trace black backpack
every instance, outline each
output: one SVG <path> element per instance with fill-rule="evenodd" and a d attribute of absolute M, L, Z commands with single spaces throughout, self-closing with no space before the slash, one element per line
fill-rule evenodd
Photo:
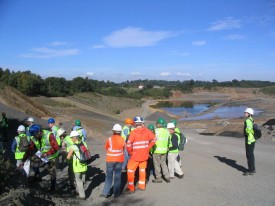
<path fill-rule="evenodd" d="M 254 138 L 257 140 L 261 138 L 262 134 L 260 126 L 256 125 L 258 124 L 253 123 Z"/>
<path fill-rule="evenodd" d="M 17 136 L 19 137 L 19 144 L 18 148 L 20 152 L 26 152 L 28 149 L 28 147 L 30 143 L 28 139 L 28 136 L 26 135 Z"/>
<path fill-rule="evenodd" d="M 78 161 L 82 164 L 90 164 L 92 160 L 92 158 L 90 152 L 87 147 L 83 144 L 83 142 L 80 143 L 75 145 L 78 147 L 80 153 L 80 157 L 79 158 L 76 154 L 76 157 L 80 160 Z"/>
<path fill-rule="evenodd" d="M 184 134 L 180 133 L 175 133 L 179 135 L 180 139 L 178 147 L 179 150 L 182 151 L 184 150 L 184 146 L 186 142 L 186 136 L 185 138 Z"/>

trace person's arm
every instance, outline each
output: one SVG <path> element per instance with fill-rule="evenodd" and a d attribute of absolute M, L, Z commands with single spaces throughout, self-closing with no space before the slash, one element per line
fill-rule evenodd
<path fill-rule="evenodd" d="M 109 147 L 109 138 L 108 138 L 105 144 L 105 149 L 107 150 Z"/>
<path fill-rule="evenodd" d="M 172 146 L 169 148 L 169 151 L 178 149 L 178 136 L 176 134 L 172 134 L 171 139 Z"/>
<path fill-rule="evenodd" d="M 34 141 L 30 141 L 30 144 L 27 151 L 25 153 L 22 160 L 23 163 L 31 156 L 37 151 L 37 149 L 34 143 L 32 142 Z"/>
<path fill-rule="evenodd" d="M 156 142 L 156 138 L 155 134 L 150 131 L 148 132 L 150 141 L 148 146 L 149 148 L 149 150 L 154 146 Z"/>
<path fill-rule="evenodd" d="M 70 149 L 67 156 L 67 160 L 70 160 L 72 158 L 74 150 L 72 149 L 74 148 L 70 148 Z"/>
<path fill-rule="evenodd" d="M 11 148 L 11 149 L 14 154 L 16 151 L 17 143 L 15 137 L 12 143 Z"/>
<path fill-rule="evenodd" d="M 50 141 L 51 149 L 47 152 L 42 154 L 42 157 L 44 157 L 52 155 L 56 153 L 59 149 L 59 147 L 55 137 L 53 134 L 50 134 Z"/>
<path fill-rule="evenodd" d="M 130 133 L 126 146 L 127 151 L 130 156 L 132 155 L 133 151 L 132 145 L 133 143 L 134 137 L 133 133 Z"/>

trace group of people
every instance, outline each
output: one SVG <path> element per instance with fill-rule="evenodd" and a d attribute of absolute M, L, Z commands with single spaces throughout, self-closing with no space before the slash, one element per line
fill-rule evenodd
<path fill-rule="evenodd" d="M 153 183 L 169 182 L 176 177 L 181 180 L 184 176 L 181 166 L 181 159 L 179 153 L 179 148 L 181 131 L 177 126 L 175 119 L 168 123 L 162 118 L 157 119 L 156 124 L 145 126 L 143 117 L 138 116 L 132 119 L 130 118 L 125 119 L 123 128 L 120 124 L 115 124 L 112 129 L 113 133 L 107 140 L 105 145 L 106 153 L 106 175 L 104 187 L 100 197 L 108 198 L 113 194 L 115 198 L 121 195 L 121 180 L 123 172 L 127 172 L 127 189 L 125 193 L 130 194 L 134 193 L 136 189 L 144 191 L 149 180 L 150 175 L 153 171 L 154 176 Z M 15 155 L 18 169 L 22 169 L 25 163 L 29 160 L 33 169 L 35 181 L 41 181 L 40 167 L 45 164 L 50 175 L 51 184 L 49 190 L 54 191 L 56 184 L 56 167 L 59 163 L 59 156 L 66 157 L 68 168 L 68 178 L 71 189 L 76 189 L 79 198 L 84 199 L 86 198 L 83 186 L 87 169 L 87 163 L 80 162 L 80 144 L 88 148 L 87 141 L 87 132 L 81 126 L 81 120 L 75 120 L 75 125 L 68 136 L 66 130 L 55 125 L 55 118 L 48 118 L 49 130 L 42 129 L 38 124 L 34 124 L 34 119 L 30 116 L 27 120 L 27 127 L 20 125 L 17 130 L 18 134 L 14 139 L 11 148 Z M 253 121 L 254 110 L 248 107 L 244 113 L 245 117 L 244 128 L 247 162 L 248 160 L 248 169 L 244 174 L 245 176 L 256 174 L 254 154 L 255 141 L 253 129 Z M 135 187 L 135 177 L 137 168 L 139 167 L 137 187 Z"/>
<path fill-rule="evenodd" d="M 49 191 L 55 191 L 56 183 L 56 170 L 60 164 L 59 160 L 61 156 L 65 156 L 68 167 L 68 176 L 70 187 L 78 193 L 80 199 L 85 199 L 85 194 L 83 184 L 85 181 L 85 174 L 87 170 L 87 164 L 84 163 L 80 163 L 80 150 L 79 145 L 83 144 L 85 148 L 88 148 L 86 141 L 87 135 L 85 129 L 81 127 L 81 120 L 75 120 L 75 125 L 69 135 L 64 128 L 59 128 L 55 123 L 55 118 L 49 118 L 48 121 L 49 130 L 44 129 L 39 125 L 34 123 L 34 118 L 29 117 L 26 122 L 27 127 L 20 125 L 17 130 L 18 136 L 15 137 L 12 143 L 11 148 L 15 155 L 16 163 L 18 170 L 25 171 L 28 177 L 29 172 L 25 167 L 26 161 L 32 167 L 34 174 L 33 181 L 41 181 L 40 168 L 45 165 L 50 177 L 50 184 Z"/>
<path fill-rule="evenodd" d="M 148 182 L 152 169 L 155 177 L 152 181 L 154 183 L 162 183 L 164 179 L 168 183 L 175 178 L 175 174 L 181 180 L 184 176 L 180 164 L 179 148 L 180 134 L 179 128 L 176 127 L 177 122 L 174 120 L 168 123 L 162 118 L 157 119 L 155 126 L 151 124 L 146 128 L 142 117 L 137 116 L 133 119 L 129 118 L 125 119 L 125 124 L 123 128 L 118 124 L 113 125 L 113 134 L 106 142 L 105 147 L 107 152 L 106 157 L 106 176 L 104 188 L 100 197 L 109 198 L 112 194 L 111 188 L 113 179 L 114 179 L 113 188 L 114 197 L 119 197 L 121 190 L 121 173 L 127 169 L 127 189 L 125 193 L 131 194 L 135 192 L 135 176 L 137 168 L 139 167 L 137 189 L 143 191 L 146 189 L 146 182 Z"/>

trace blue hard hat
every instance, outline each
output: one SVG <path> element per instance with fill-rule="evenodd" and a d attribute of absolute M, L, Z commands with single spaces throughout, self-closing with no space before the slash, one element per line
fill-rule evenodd
<path fill-rule="evenodd" d="M 53 118 L 49 118 L 48 120 L 48 124 L 51 123 L 55 123 L 55 119 Z"/>
<path fill-rule="evenodd" d="M 137 117 L 134 118 L 134 122 L 137 123 L 144 123 L 144 121 L 142 117 L 137 116 Z"/>
<path fill-rule="evenodd" d="M 35 124 L 31 126 L 29 130 L 29 132 L 31 135 L 32 136 L 36 135 L 41 129 L 42 128 L 38 125 Z"/>

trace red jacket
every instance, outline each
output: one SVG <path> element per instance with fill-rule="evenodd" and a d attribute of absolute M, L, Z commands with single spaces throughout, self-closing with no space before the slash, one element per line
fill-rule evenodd
<path fill-rule="evenodd" d="M 105 147 L 107 151 L 106 158 L 106 162 L 123 162 L 124 160 L 124 147 L 125 143 L 123 137 L 122 137 L 119 135 L 113 135 L 112 137 L 108 138 L 107 143 L 106 141 Z"/>
<path fill-rule="evenodd" d="M 127 150 L 130 156 L 131 156 L 130 159 L 134 161 L 140 162 L 145 161 L 148 159 L 149 153 L 150 148 L 155 144 L 156 140 L 156 138 L 154 134 L 148 129 L 144 127 L 138 127 L 131 132 L 127 142 Z"/>

